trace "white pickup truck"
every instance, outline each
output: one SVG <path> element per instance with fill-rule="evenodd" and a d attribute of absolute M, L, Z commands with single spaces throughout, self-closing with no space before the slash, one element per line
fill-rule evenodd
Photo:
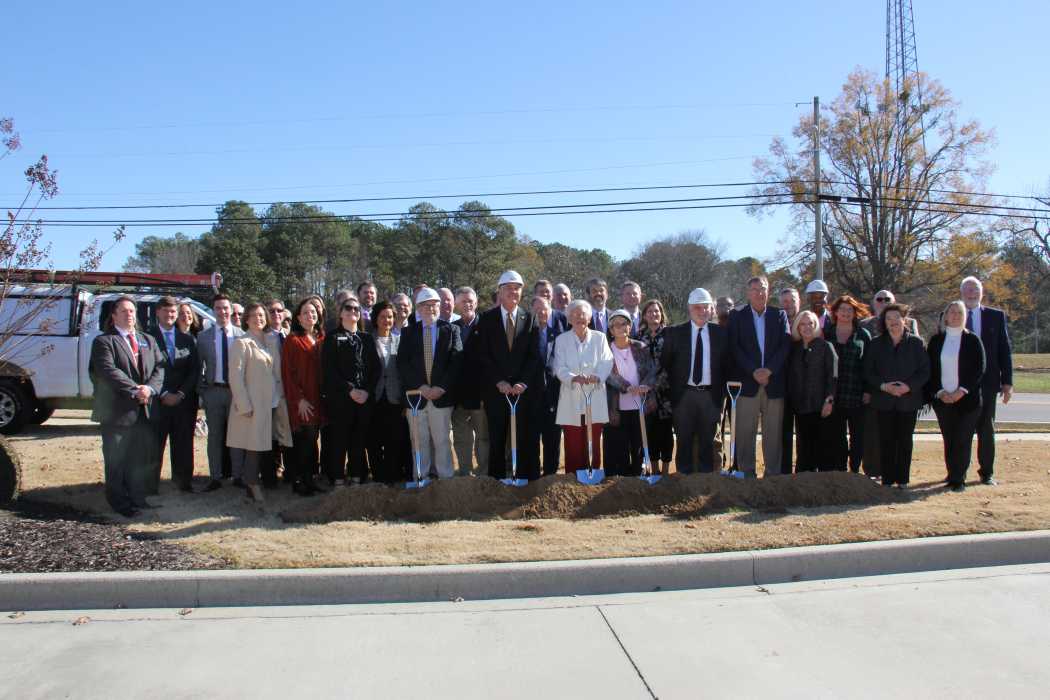
<path fill-rule="evenodd" d="M 100 333 L 114 301 L 125 293 L 137 300 L 139 327 L 147 330 L 154 322 L 155 304 L 167 292 L 109 291 L 97 293 L 84 289 L 82 285 L 29 285 L 10 287 L 0 306 L 0 434 L 15 434 L 28 424 L 40 424 L 47 420 L 56 408 L 80 408 L 89 406 L 94 389 L 88 373 L 92 341 Z M 183 298 L 176 292 L 174 296 L 191 304 L 205 326 L 215 321 L 211 309 L 197 301 Z"/>

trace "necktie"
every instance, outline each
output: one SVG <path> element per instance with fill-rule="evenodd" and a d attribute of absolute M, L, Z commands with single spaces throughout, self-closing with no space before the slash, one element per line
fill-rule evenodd
<path fill-rule="evenodd" d="M 596 317 L 596 329 L 603 332 L 605 331 L 604 316 L 603 312 L 599 311 Z"/>
<path fill-rule="evenodd" d="M 433 362 L 432 326 L 428 325 L 424 327 L 423 344 L 425 371 L 427 384 L 429 385 L 431 381 Z"/>
<path fill-rule="evenodd" d="M 547 333 L 548 329 L 545 325 L 540 331 L 539 338 L 539 346 L 540 356 L 546 363 L 548 346 L 547 341 Z"/>
<path fill-rule="evenodd" d="M 704 348 L 702 334 L 702 327 L 696 331 L 696 350 L 694 355 L 694 359 L 692 373 L 692 383 L 700 386 L 703 376 L 703 364 Z"/>
<path fill-rule="evenodd" d="M 164 333 L 169 361 L 170 366 L 174 366 L 175 358 L 175 354 L 174 331 L 168 331 Z"/>
<path fill-rule="evenodd" d="M 222 343 L 220 344 L 221 352 L 221 383 L 228 384 L 229 367 L 228 336 L 225 329 L 221 328 L 217 330 L 222 334 Z"/>
<path fill-rule="evenodd" d="M 143 372 L 141 360 L 141 355 L 138 342 L 134 331 L 132 331 L 127 337 L 130 344 L 133 356 L 135 362 L 135 366 L 141 376 Z"/>
<path fill-rule="evenodd" d="M 507 317 L 506 330 L 508 349 L 512 349 L 513 347 L 515 333 L 514 312 L 508 312 Z"/>
<path fill-rule="evenodd" d="M 966 327 L 970 332 L 974 332 L 974 313 L 972 309 L 967 310 L 967 316 Z"/>

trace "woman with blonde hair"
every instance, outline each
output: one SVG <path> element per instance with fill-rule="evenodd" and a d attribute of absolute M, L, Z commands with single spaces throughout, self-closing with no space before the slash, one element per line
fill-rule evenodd
<path fill-rule="evenodd" d="M 801 311 L 795 318 L 791 330 L 793 342 L 787 368 L 787 395 L 795 414 L 797 449 L 796 472 L 830 470 L 830 448 L 835 438 L 828 430 L 833 425 L 829 420 L 835 400 L 838 360 L 833 347 L 822 337 L 819 318 L 812 311 Z"/>
<path fill-rule="evenodd" d="M 981 385 L 986 368 L 985 351 L 980 337 L 965 328 L 966 306 L 960 299 L 950 303 L 943 312 L 943 329 L 931 339 L 927 350 L 930 366 L 930 378 L 925 389 L 927 401 L 932 404 L 944 443 L 944 454 L 947 471 L 946 486 L 955 493 L 964 490 L 966 474 L 970 464 L 972 444 L 976 431 L 982 405 Z"/>

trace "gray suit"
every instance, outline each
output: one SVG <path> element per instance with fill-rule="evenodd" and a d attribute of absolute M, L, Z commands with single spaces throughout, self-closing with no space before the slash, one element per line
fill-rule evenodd
<path fill-rule="evenodd" d="M 228 385 L 216 385 L 216 371 L 221 376 L 222 369 L 220 359 L 216 352 L 216 333 L 219 329 L 215 324 L 199 334 L 197 340 L 197 350 L 201 368 L 201 374 L 198 386 L 208 426 L 208 436 L 207 449 L 210 476 L 214 480 L 220 479 L 222 475 L 223 456 L 226 449 L 226 435 L 231 402 L 231 393 Z M 239 474 L 245 457 L 244 449 L 229 448 L 233 474 Z M 244 336 L 244 331 L 237 327 L 231 325 L 227 350 L 227 361 L 234 339 Z"/>
<path fill-rule="evenodd" d="M 89 374 L 94 387 L 94 400 L 92 418 L 101 424 L 105 478 L 105 494 L 110 506 L 119 513 L 145 505 L 146 480 L 153 460 L 154 442 L 149 419 L 151 405 L 139 403 L 133 396 L 139 385 L 148 385 L 154 397 L 160 393 L 164 377 L 164 362 L 155 340 L 144 333 L 135 333 L 140 359 L 135 362 L 128 342 L 115 330 L 95 337 L 92 344 Z"/>

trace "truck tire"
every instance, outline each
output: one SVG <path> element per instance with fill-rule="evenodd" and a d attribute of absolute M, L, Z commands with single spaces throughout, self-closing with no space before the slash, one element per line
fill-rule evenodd
<path fill-rule="evenodd" d="M 30 406 L 23 391 L 15 383 L 9 382 L 0 382 L 0 434 L 11 435 L 19 433 L 23 428 L 31 413 Z"/>
<path fill-rule="evenodd" d="M 32 425 L 41 425 L 47 421 L 53 414 L 55 409 L 37 401 L 31 414 L 28 418 L 26 422 Z"/>
<path fill-rule="evenodd" d="M 10 503 L 19 496 L 21 484 L 21 464 L 19 456 L 12 444 L 0 437 L 0 504 Z"/>

